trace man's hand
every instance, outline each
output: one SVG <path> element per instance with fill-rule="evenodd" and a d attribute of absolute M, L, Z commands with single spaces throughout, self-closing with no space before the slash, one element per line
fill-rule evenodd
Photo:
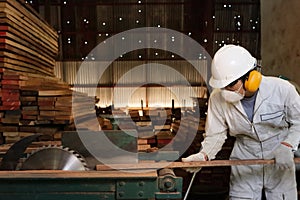
<path fill-rule="evenodd" d="M 285 144 L 280 144 L 280 146 L 279 146 L 275 149 L 273 153 L 275 158 L 275 163 L 281 170 L 290 169 L 292 168 L 294 164 L 294 159 L 293 161 L 294 156 L 293 155 L 292 148 Z"/>
<path fill-rule="evenodd" d="M 198 153 L 194 154 L 193 154 L 185 158 L 182 158 L 182 162 L 190 162 L 203 161 L 207 161 L 208 159 L 207 160 L 207 155 L 205 153 L 201 152 Z M 200 168 L 196 167 L 193 167 L 189 168 L 185 168 L 186 171 L 192 173 L 194 173 L 199 171 L 202 169 L 199 167 Z"/>

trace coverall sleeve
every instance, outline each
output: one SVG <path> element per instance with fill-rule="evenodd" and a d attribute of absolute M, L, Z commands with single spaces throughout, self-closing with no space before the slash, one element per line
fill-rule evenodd
<path fill-rule="evenodd" d="M 291 83 L 288 89 L 288 92 L 285 104 L 286 106 L 286 119 L 289 124 L 290 124 L 289 131 L 287 138 L 283 141 L 293 145 L 293 150 L 297 151 L 300 140 L 300 97 L 294 86 Z"/>
<path fill-rule="evenodd" d="M 227 125 L 225 122 L 224 112 L 222 108 L 224 107 L 224 103 L 220 98 L 220 93 L 212 92 L 208 104 L 208 108 L 205 129 L 205 137 L 202 143 L 202 148 L 201 152 L 205 153 L 208 157 L 209 160 L 214 159 L 216 155 L 221 149 L 227 137 Z"/>

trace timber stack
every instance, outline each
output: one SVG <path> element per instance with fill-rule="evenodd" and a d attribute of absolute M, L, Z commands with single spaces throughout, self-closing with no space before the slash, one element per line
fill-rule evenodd
<path fill-rule="evenodd" d="M 5 143 L 15 142 L 21 138 L 33 134 L 40 133 L 44 134 L 44 139 L 49 140 L 60 139 L 60 132 L 66 129 L 73 129 L 72 110 L 72 91 L 67 84 L 55 77 L 54 72 L 55 60 L 58 53 L 58 36 L 55 30 L 50 27 L 47 22 L 42 19 L 35 10 L 33 10 L 24 0 L 0 0 L 0 102 L 0 132 L 4 137 Z"/>

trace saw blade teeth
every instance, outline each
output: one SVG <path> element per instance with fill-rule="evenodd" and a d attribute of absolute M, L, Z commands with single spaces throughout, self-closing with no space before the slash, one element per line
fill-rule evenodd
<path fill-rule="evenodd" d="M 33 150 L 30 152 L 26 154 L 26 158 L 30 157 L 30 156 L 40 150 L 40 148 Z"/>
<path fill-rule="evenodd" d="M 62 145 L 54 145 L 48 144 L 50 145 L 45 145 L 41 147 L 31 151 L 31 152 L 26 154 L 26 157 L 23 163 L 23 164 L 28 160 L 30 160 L 31 156 L 35 155 L 33 154 L 38 154 L 40 151 L 41 155 L 44 155 L 45 157 L 45 152 L 41 152 L 46 150 L 50 151 L 46 153 L 50 153 L 54 152 L 50 150 L 55 149 L 65 152 L 67 152 L 71 155 L 70 156 L 76 157 L 76 159 L 80 162 L 82 167 L 81 170 L 90 170 L 88 167 L 88 166 L 84 157 L 75 151 L 67 147 L 63 147 Z M 37 165 L 39 164 L 37 163 L 36 163 Z M 85 169 L 82 169 L 83 168 Z"/>
<path fill-rule="evenodd" d="M 81 159 L 82 158 L 81 155 L 77 154 L 79 153 L 74 152 L 73 153 L 77 158 Z"/>

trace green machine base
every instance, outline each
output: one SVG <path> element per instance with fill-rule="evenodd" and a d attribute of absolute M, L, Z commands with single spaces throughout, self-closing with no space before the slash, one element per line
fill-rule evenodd
<path fill-rule="evenodd" d="M 115 171 L 104 172 L 96 171 L 73 171 L 51 170 L 36 170 L 34 171 L 0 171 L 0 199 L 7 200 L 92 200 L 113 200 L 122 199 L 126 200 L 145 199 L 149 200 L 162 199 L 181 199 L 182 193 L 182 177 L 177 177 L 167 172 L 159 173 L 155 171 L 150 172 L 130 173 Z"/>

